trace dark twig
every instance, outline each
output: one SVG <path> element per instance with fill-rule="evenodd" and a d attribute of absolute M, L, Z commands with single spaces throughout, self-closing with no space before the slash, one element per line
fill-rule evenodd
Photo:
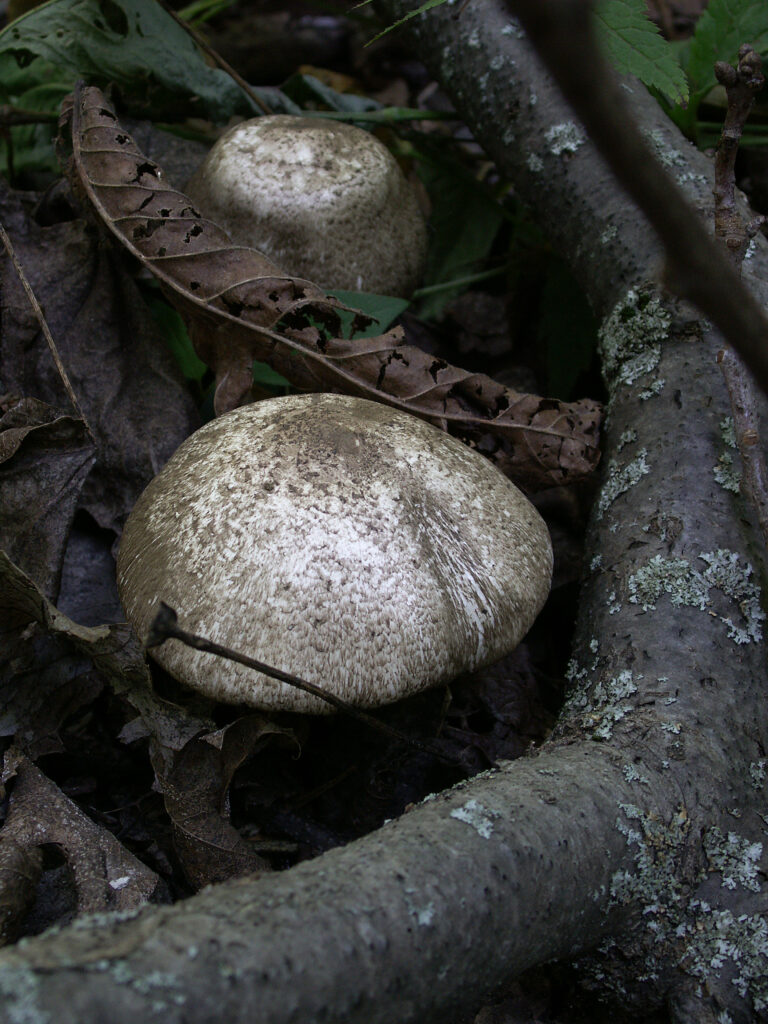
<path fill-rule="evenodd" d="M 725 87 L 727 98 L 727 111 L 715 157 L 715 182 L 713 192 L 715 200 L 715 236 L 723 242 L 733 265 L 739 271 L 749 242 L 759 228 L 759 221 L 747 227 L 737 209 L 735 201 L 735 161 L 744 126 L 754 103 L 756 94 L 764 85 L 760 56 L 748 45 L 743 45 L 739 51 L 739 61 L 737 69 L 725 62 L 717 62 L 714 69 L 718 82 Z"/>
<path fill-rule="evenodd" d="M 205 40 L 204 36 L 190 24 L 178 16 L 174 10 L 169 7 L 165 0 L 158 0 L 162 7 L 192 38 L 200 49 L 215 62 L 218 67 L 225 71 L 260 109 L 267 115 L 273 112 L 268 105 L 224 58 Z"/>
<path fill-rule="evenodd" d="M 354 718 L 369 727 L 393 739 L 405 743 L 450 765 L 467 768 L 462 762 L 445 754 L 436 747 L 401 732 L 314 684 L 198 635 L 192 634 L 179 627 L 177 613 L 164 602 L 160 602 L 160 608 L 153 621 L 145 641 L 146 648 L 158 646 L 168 639 L 176 639 L 190 647 L 234 661 L 317 697 L 337 710 Z"/>
<path fill-rule="evenodd" d="M 14 267 L 35 314 L 69 398 L 78 416 L 82 421 L 91 440 L 96 444 L 96 439 L 81 407 L 60 357 L 42 309 L 26 276 L 22 266 L 17 258 L 11 240 L 0 223 L 0 239 Z"/>
<path fill-rule="evenodd" d="M 715 185 L 713 191 L 715 199 L 715 235 L 722 242 L 733 265 L 739 273 L 750 240 L 758 230 L 759 220 L 746 225 L 737 209 L 735 201 L 735 161 L 744 126 L 754 103 L 755 95 L 765 85 L 760 56 L 746 43 L 739 49 L 739 61 L 737 69 L 722 61 L 715 65 L 716 78 L 725 87 L 728 102 L 727 111 L 715 158 Z M 718 353 L 718 362 L 725 381 L 731 403 L 735 440 L 741 459 L 741 492 L 756 512 L 764 540 L 768 547 L 768 474 L 758 429 L 757 403 L 752 380 L 739 356 L 729 347 Z"/>
<path fill-rule="evenodd" d="M 506 0 L 511 11 L 518 16 L 536 49 L 618 181 L 643 212 L 666 248 L 668 282 L 677 294 L 696 304 L 741 355 L 764 390 L 768 394 L 768 322 L 762 309 L 678 187 L 655 158 L 631 118 L 620 85 L 602 56 L 592 28 L 592 2 L 583 0 Z"/>
<path fill-rule="evenodd" d="M 59 116 L 57 112 L 47 112 L 35 111 L 17 107 L 7 104 L 2 104 L 0 107 L 0 125 L 4 127 L 42 123 L 57 123 Z"/>

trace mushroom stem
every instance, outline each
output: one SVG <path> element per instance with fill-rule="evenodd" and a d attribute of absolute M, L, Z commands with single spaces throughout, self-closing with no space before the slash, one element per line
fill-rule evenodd
<path fill-rule="evenodd" d="M 337 710 L 354 718 L 369 727 L 387 736 L 437 758 L 444 763 L 464 769 L 468 767 L 464 761 L 447 755 L 434 745 L 411 736 L 383 722 L 314 684 L 203 637 L 186 631 L 178 625 L 178 615 L 173 608 L 161 600 L 160 608 L 151 624 L 144 643 L 147 649 L 163 644 L 167 639 L 175 639 L 195 649 L 220 656 L 248 667 L 315 696 L 331 705 Z"/>

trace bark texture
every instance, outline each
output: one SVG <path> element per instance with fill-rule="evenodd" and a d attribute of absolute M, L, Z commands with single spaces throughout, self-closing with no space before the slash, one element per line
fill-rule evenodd
<path fill-rule="evenodd" d="M 571 260 L 603 321 L 602 352 L 610 398 L 601 493 L 596 503 L 572 674 L 573 689 L 556 737 L 536 756 L 511 763 L 427 801 L 371 836 L 273 878 L 247 879 L 206 890 L 179 906 L 93 919 L 22 944 L 0 957 L 0 1022 L 203 1021 L 315 1022 L 443 1021 L 480 1003 L 493 989 L 532 964 L 591 951 L 594 982 L 644 1006 L 665 998 L 679 1020 L 760 1020 L 768 1007 L 764 834 L 768 733 L 758 565 L 753 526 L 729 477 L 735 459 L 721 425 L 730 412 L 714 356 L 721 342 L 695 314 L 665 301 L 656 284 L 662 257 L 654 238 L 604 168 L 499 0 L 464 5 L 457 21 L 451 2 L 409 23 L 414 44 L 500 167 L 529 202 L 560 252 Z M 638 85 L 628 83 L 635 116 L 663 160 L 702 210 L 710 205 L 710 163 L 682 140 Z M 402 16 L 410 2 L 379 0 L 385 18 Z M 764 262 L 762 242 L 748 267 Z"/>

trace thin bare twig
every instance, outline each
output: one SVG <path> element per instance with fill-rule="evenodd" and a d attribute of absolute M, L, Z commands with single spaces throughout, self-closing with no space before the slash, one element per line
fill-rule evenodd
<path fill-rule="evenodd" d="M 69 398 L 78 416 L 82 420 L 87 432 L 93 443 L 97 444 L 95 436 L 81 407 L 60 357 L 42 309 L 26 276 L 22 266 L 17 257 L 11 241 L 3 226 L 0 223 L 0 239 L 14 267 L 35 314 Z"/>
<path fill-rule="evenodd" d="M 735 162 L 744 126 L 754 103 L 756 94 L 764 85 L 761 57 L 746 43 L 739 49 L 739 61 L 737 69 L 725 62 L 717 62 L 714 68 L 717 81 L 725 87 L 727 98 L 727 112 L 716 150 L 715 161 L 715 182 L 713 190 L 715 201 L 715 236 L 723 242 L 733 265 L 739 272 L 751 237 L 756 233 L 762 217 L 755 224 L 745 225 L 735 203 Z"/>
<path fill-rule="evenodd" d="M 606 63 L 594 35 L 591 0 L 505 0 L 510 10 L 517 15 L 536 49 L 601 154 L 624 189 L 638 205 L 664 245 L 668 262 L 667 277 L 670 286 L 677 294 L 693 302 L 712 321 L 743 358 L 764 391 L 768 394 L 768 322 L 765 313 L 679 188 L 656 159 L 631 118 L 619 82 Z"/>
<path fill-rule="evenodd" d="M 177 612 L 164 602 L 160 602 L 160 606 L 144 643 L 147 648 L 158 646 L 168 639 L 176 639 L 192 648 L 219 656 L 243 665 L 319 698 L 337 710 L 354 718 L 369 727 L 389 737 L 437 758 L 453 766 L 467 768 L 461 761 L 447 755 L 435 746 L 403 733 L 325 690 L 321 687 L 201 636 L 189 632 L 178 626 Z"/>
<path fill-rule="evenodd" d="M 739 273 L 750 240 L 758 230 L 759 220 L 746 225 L 735 204 L 735 161 L 744 126 L 754 103 L 756 94 L 764 85 L 761 57 L 747 43 L 739 49 L 739 62 L 736 68 L 725 62 L 715 64 L 715 76 L 725 88 L 728 102 L 727 111 L 715 158 L 714 212 L 715 236 L 722 242 L 733 265 Z M 741 493 L 756 512 L 764 540 L 768 547 L 768 475 L 758 428 L 757 403 L 752 380 L 739 356 L 729 347 L 718 353 L 718 362 L 730 397 L 735 440 L 741 459 Z"/>

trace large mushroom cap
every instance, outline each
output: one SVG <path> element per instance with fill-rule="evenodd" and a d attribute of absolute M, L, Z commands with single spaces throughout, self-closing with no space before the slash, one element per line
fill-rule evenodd
<path fill-rule="evenodd" d="M 322 287 L 410 296 L 422 274 L 426 250 L 426 228 L 415 194 L 390 152 L 372 134 L 354 126 L 329 120 L 278 115 L 257 118 L 237 125 L 219 139 L 187 186 L 187 192 L 205 215 L 220 224 L 237 243 L 258 249 L 289 273 L 312 281 Z"/>
<path fill-rule="evenodd" d="M 127 616 L 141 637 L 145 634 L 161 599 L 176 609 L 183 626 L 321 686 L 347 701 L 364 707 L 385 704 L 499 659 L 517 645 L 544 603 L 551 582 L 552 552 L 547 528 L 535 509 L 514 485 L 481 456 L 425 422 L 380 404 L 327 393 L 278 398 L 242 407 L 210 423 L 186 440 L 141 496 L 126 525 L 118 558 L 118 585 Z M 327 712 L 323 701 L 247 668 L 171 640 L 152 654 L 174 677 L 219 700 L 270 709 Z"/>

